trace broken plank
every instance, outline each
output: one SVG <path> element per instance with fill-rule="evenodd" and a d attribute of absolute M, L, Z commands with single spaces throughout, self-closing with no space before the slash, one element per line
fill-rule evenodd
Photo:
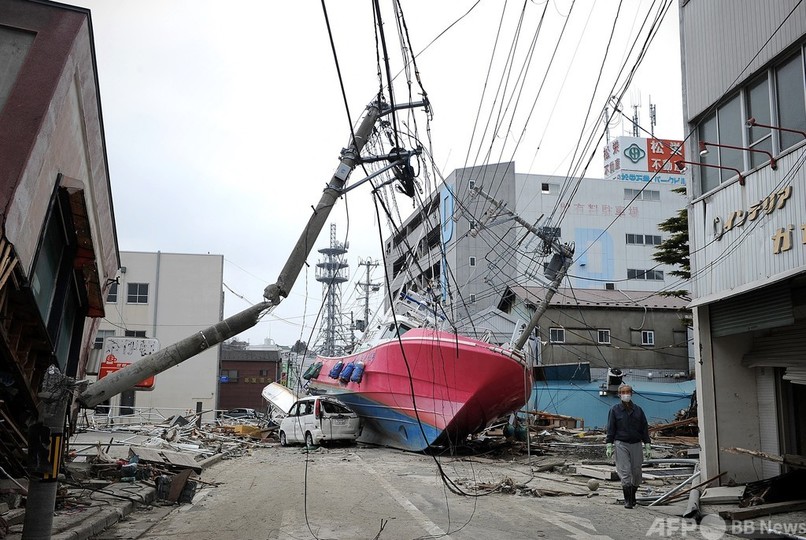
<path fill-rule="evenodd" d="M 613 467 L 597 467 L 586 465 L 581 465 L 576 467 L 576 473 L 588 477 L 605 480 L 618 480 L 619 478 Z"/>
<path fill-rule="evenodd" d="M 130 447 L 130 456 L 137 455 L 140 463 L 154 463 L 170 465 L 185 468 L 189 468 L 200 474 L 202 470 L 201 465 L 191 456 L 178 452 L 142 447 Z"/>
<path fill-rule="evenodd" d="M 736 510 L 728 510 L 719 512 L 720 517 L 727 520 L 740 520 L 751 519 L 756 517 L 782 513 L 806 510 L 806 500 L 800 500 L 796 501 L 789 501 L 765 504 Z"/>

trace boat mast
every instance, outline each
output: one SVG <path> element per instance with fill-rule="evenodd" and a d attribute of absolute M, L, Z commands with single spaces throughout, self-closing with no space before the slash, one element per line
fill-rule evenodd
<path fill-rule="evenodd" d="M 551 299 L 556 292 L 565 277 L 573 259 L 574 249 L 573 244 L 561 244 L 556 237 L 548 235 L 506 208 L 504 204 L 495 199 L 478 187 L 473 187 L 472 192 L 481 196 L 491 202 L 493 207 L 489 213 L 491 215 L 498 215 L 505 214 L 532 233 L 539 237 L 551 250 L 554 254 L 545 274 L 551 279 L 544 296 L 537 307 L 535 312 L 527 324 L 513 348 L 521 351 L 540 319 L 545 312 Z"/>

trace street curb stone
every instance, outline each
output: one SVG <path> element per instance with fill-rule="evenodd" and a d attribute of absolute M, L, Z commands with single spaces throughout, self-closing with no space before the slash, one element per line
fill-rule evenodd
<path fill-rule="evenodd" d="M 51 540 L 86 540 L 101 533 L 133 512 L 140 506 L 152 503 L 156 498 L 156 489 L 152 486 L 138 483 L 143 487 L 135 492 L 125 491 L 126 496 L 141 499 L 141 501 L 125 500 L 110 495 L 110 505 L 101 508 L 90 515 L 86 513 L 80 513 L 69 515 L 58 515 L 54 517 L 54 525 Z M 219 462 L 224 458 L 224 454 L 219 453 L 199 462 L 200 468 L 205 469 Z M 4 540 L 20 540 L 22 536 L 21 530 L 18 525 L 6 536 Z"/>

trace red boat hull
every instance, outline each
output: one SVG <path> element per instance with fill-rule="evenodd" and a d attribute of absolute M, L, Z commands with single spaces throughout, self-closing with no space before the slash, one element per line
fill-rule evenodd
<path fill-rule="evenodd" d="M 335 395 L 358 413 L 364 419 L 364 430 L 359 440 L 410 450 L 422 451 L 431 446 L 441 446 L 460 443 L 469 435 L 480 431 L 499 418 L 519 409 L 526 403 L 532 386 L 531 375 L 520 358 L 493 345 L 469 338 L 425 328 L 408 330 L 400 340 L 392 340 L 356 354 L 337 358 L 317 358 L 324 364 L 317 377 L 310 380 L 309 387 L 312 392 Z M 330 377 L 331 370 L 340 360 L 343 365 L 363 363 L 364 370 L 360 383 Z"/>

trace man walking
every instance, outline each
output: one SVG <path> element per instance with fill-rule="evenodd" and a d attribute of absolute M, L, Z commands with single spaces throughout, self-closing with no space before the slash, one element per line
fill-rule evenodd
<path fill-rule="evenodd" d="M 630 509 L 636 505 L 636 492 L 642 480 L 642 471 L 643 456 L 650 460 L 651 450 L 647 419 L 642 409 L 631 401 L 633 392 L 631 385 L 622 384 L 618 390 L 620 401 L 610 409 L 608 416 L 606 443 L 606 454 L 609 459 L 615 453 L 615 459 L 616 469 L 621 481 L 625 500 L 624 507 Z"/>

